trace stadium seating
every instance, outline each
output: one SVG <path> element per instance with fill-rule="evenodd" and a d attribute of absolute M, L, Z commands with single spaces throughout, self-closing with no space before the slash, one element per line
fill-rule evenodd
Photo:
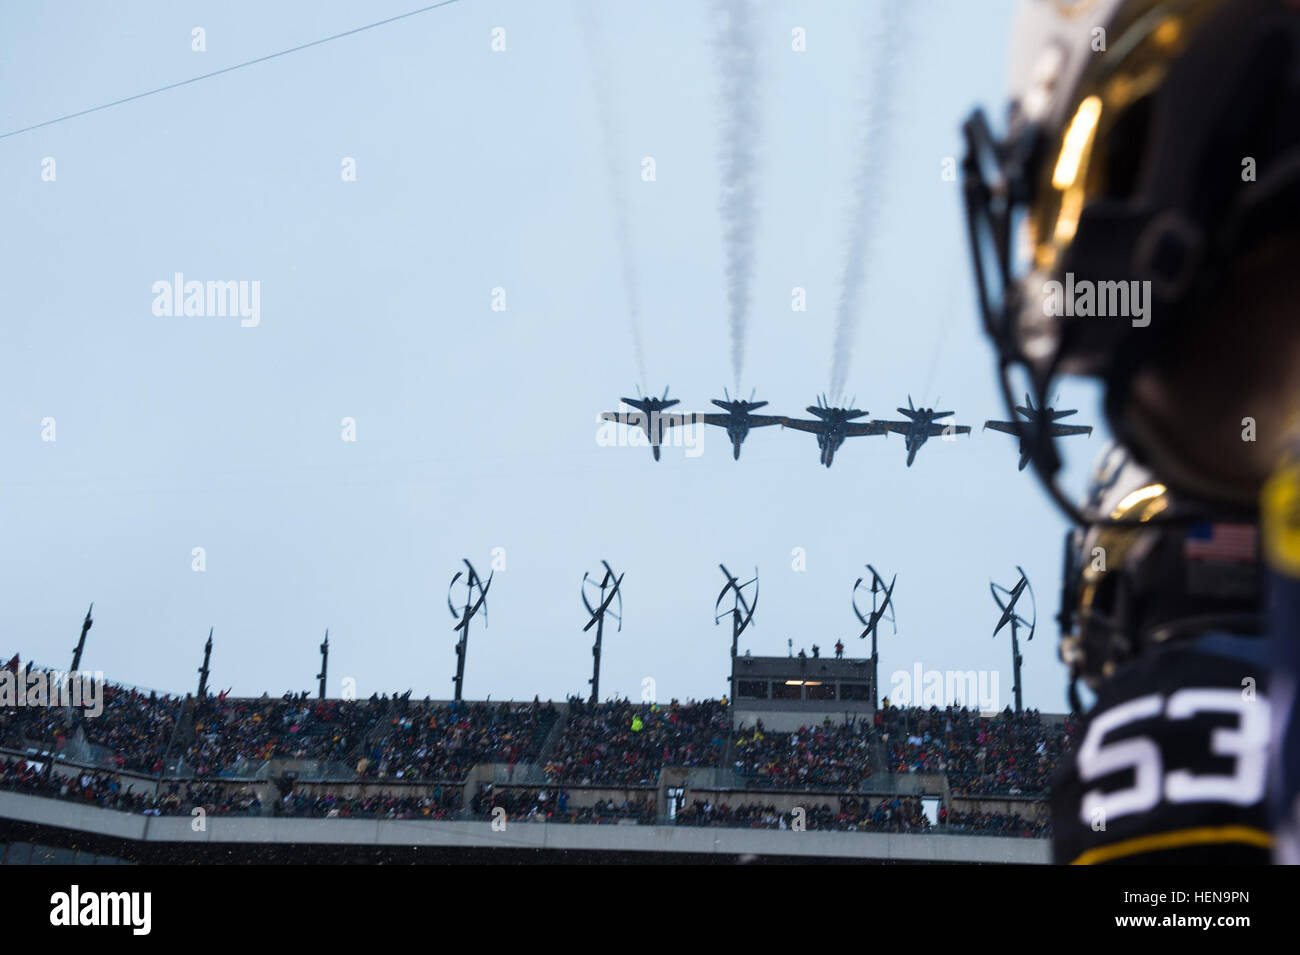
<path fill-rule="evenodd" d="M 681 826 L 795 827 L 797 793 L 813 794 L 799 810 L 799 824 L 806 829 L 905 832 L 939 831 L 1041 836 L 1048 831 L 1041 803 L 1057 760 L 1069 741 L 1073 723 L 1031 712 L 987 715 L 959 708 L 900 708 L 888 706 L 847 725 L 825 722 L 784 734 L 755 726 L 731 729 L 731 714 L 723 701 L 635 703 L 626 700 L 592 705 L 573 697 L 564 704 L 413 701 L 408 695 L 322 701 L 300 696 L 195 700 L 108 684 L 102 713 L 93 719 L 58 707 L 7 707 L 0 716 L 0 789 L 149 814 L 277 815 L 334 818 L 440 819 L 505 817 L 526 821 L 645 824 L 666 822 L 664 769 L 683 781 L 694 769 L 710 771 L 709 783 L 684 800 L 672 821 Z M 922 813 L 921 790 L 945 801 L 935 820 Z"/>

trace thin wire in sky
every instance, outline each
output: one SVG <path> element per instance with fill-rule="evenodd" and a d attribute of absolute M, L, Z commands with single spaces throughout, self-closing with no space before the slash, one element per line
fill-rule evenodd
<path fill-rule="evenodd" d="M 1 140 L 171 90 L 248 67 L 408 18 L 450 5 L 459 0 L 442 0 L 440 2 L 306 43 L 217 70 L 82 110 L 29 126 L 1 134 Z"/>

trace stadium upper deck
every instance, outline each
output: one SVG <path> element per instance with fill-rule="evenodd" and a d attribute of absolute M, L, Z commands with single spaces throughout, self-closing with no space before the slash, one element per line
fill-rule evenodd
<path fill-rule="evenodd" d="M 732 730 L 737 711 L 724 701 L 650 703 L 448 702 L 376 695 L 365 700 L 314 700 L 301 696 L 195 700 L 110 685 L 97 718 L 66 708 L 0 708 L 0 789 L 148 816 L 201 814 L 205 817 L 519 821 L 878 833 L 979 832 L 1025 837 L 1047 834 L 1042 794 L 1068 730 L 1061 718 L 1006 712 L 989 717 L 965 709 L 885 709 L 841 715 L 809 713 L 809 724 L 788 732 L 769 730 L 759 719 Z"/>

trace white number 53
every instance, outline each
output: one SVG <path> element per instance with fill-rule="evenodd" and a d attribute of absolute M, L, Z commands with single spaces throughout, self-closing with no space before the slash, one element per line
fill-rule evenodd
<path fill-rule="evenodd" d="M 1093 721 L 1078 751 L 1077 764 L 1081 780 L 1085 783 L 1131 768 L 1135 776 L 1131 787 L 1106 793 L 1092 790 L 1084 795 L 1079 816 L 1086 825 L 1098 817 L 1110 819 L 1133 813 L 1151 811 L 1163 798 L 1170 803 L 1221 802 L 1246 806 L 1263 800 L 1265 784 L 1265 751 L 1269 722 L 1267 701 L 1260 695 L 1248 701 L 1237 688 L 1186 688 L 1165 698 L 1158 694 L 1143 696 L 1106 711 Z M 1134 737 L 1107 744 L 1105 738 L 1125 725 L 1161 715 L 1170 720 L 1186 720 L 1200 713 L 1229 713 L 1237 715 L 1237 726 L 1212 729 L 1209 747 L 1213 755 L 1235 760 L 1230 774 L 1199 774 L 1181 769 L 1164 773 L 1161 752 L 1156 742 L 1146 737 Z"/>

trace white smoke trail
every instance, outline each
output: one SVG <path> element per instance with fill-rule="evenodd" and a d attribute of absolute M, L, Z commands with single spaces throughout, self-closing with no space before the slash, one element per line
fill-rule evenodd
<path fill-rule="evenodd" d="M 641 325 L 639 279 L 631 241 L 630 212 L 624 185 L 635 165 L 626 163 L 617 112 L 613 99 L 609 63 L 601 42 L 601 24 L 595 0 L 577 0 L 577 14 L 592 69 L 593 91 L 596 105 L 597 121 L 605 158 L 609 201 L 613 216 L 617 253 L 620 259 L 628 322 L 640 389 L 648 386 Z"/>
<path fill-rule="evenodd" d="M 891 129 L 895 118 L 894 83 L 900 71 L 905 27 L 904 2 L 888 0 L 881 7 L 877 30 L 868 43 L 871 71 L 870 100 L 865 109 L 865 123 L 858 157 L 859 163 L 851 184 L 849 229 L 845 249 L 846 254 L 837 313 L 830 378 L 830 392 L 835 399 L 842 398 L 850 365 L 864 286 L 873 272 L 872 266 L 880 245 L 879 218 L 888 182 Z"/>
<path fill-rule="evenodd" d="M 723 230 L 732 364 L 736 384 L 739 389 L 743 364 L 746 328 L 751 307 L 758 214 L 757 196 L 759 183 L 758 143 L 760 136 L 760 88 L 756 30 L 757 10 L 752 0 L 714 0 L 714 15 L 717 21 L 716 48 L 720 64 L 722 107 L 720 166 L 721 191 L 719 207 Z"/>

